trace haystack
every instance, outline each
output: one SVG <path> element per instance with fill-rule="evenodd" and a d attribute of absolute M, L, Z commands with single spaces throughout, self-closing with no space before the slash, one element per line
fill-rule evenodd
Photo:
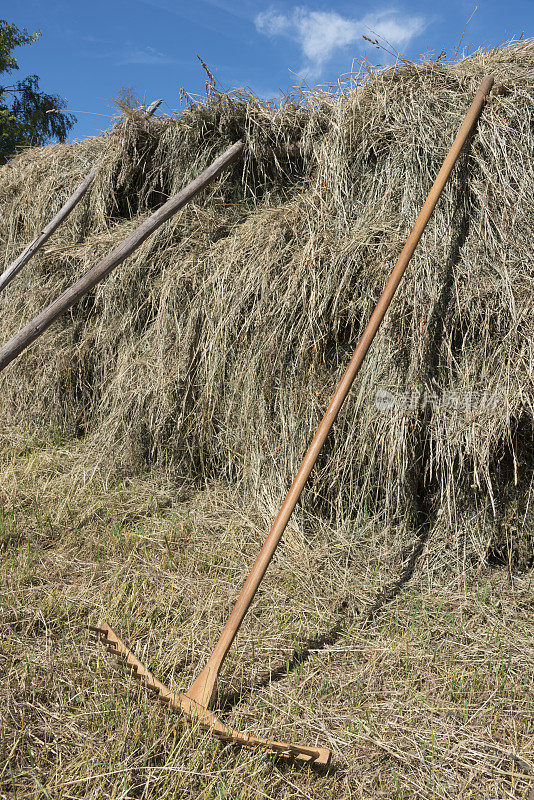
<path fill-rule="evenodd" d="M 208 484 L 220 480 L 239 488 L 244 501 L 272 520 L 483 75 L 493 73 L 505 91 L 489 100 L 473 138 L 453 174 L 303 498 L 295 525 L 312 538 L 318 517 L 347 533 L 367 525 L 384 537 L 424 537 L 434 566 L 457 564 L 468 570 L 485 561 L 504 561 L 520 569 L 532 563 L 534 552 L 534 260 L 532 250 L 534 223 L 534 43 L 530 41 L 475 54 L 454 63 L 404 63 L 354 76 L 347 86 L 301 91 L 275 106 L 247 92 L 215 93 L 178 114 L 149 120 L 129 111 L 101 137 L 25 151 L 0 170 L 0 237 L 5 267 L 32 239 L 96 162 L 104 164 L 90 193 L 45 248 L 0 297 L 0 329 L 3 342 L 122 239 L 153 209 L 187 182 L 238 137 L 246 137 L 246 158 L 148 240 L 135 254 L 1 375 L 1 431 L 6 444 L 28 435 L 47 437 L 52 430 L 83 440 L 94 461 L 124 473 L 143 470 L 148 462 L 165 466 L 173 476 Z"/>

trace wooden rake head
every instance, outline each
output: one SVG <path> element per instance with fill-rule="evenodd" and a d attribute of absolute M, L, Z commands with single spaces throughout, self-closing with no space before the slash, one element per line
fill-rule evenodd
<path fill-rule="evenodd" d="M 99 627 L 90 627 L 99 637 L 108 650 L 130 668 L 133 676 L 140 680 L 150 689 L 158 694 L 158 699 L 174 711 L 183 714 L 185 718 L 212 733 L 222 740 L 241 746 L 264 749 L 276 756 L 325 767 L 329 763 L 331 754 L 329 748 L 309 747 L 260 738 L 248 735 L 224 725 L 207 706 L 200 703 L 197 696 L 202 696 L 202 689 L 198 692 L 199 680 L 202 684 L 202 672 L 187 694 L 178 694 L 173 692 L 153 676 L 143 664 L 119 638 L 106 622 Z M 214 694 L 214 690 L 210 688 L 210 703 Z M 209 682 L 215 686 L 215 680 Z"/>

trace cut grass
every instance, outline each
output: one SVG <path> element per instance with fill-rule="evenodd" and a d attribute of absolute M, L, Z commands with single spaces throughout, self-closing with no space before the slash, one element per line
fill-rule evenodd
<path fill-rule="evenodd" d="M 376 73 L 364 71 L 338 90 L 306 90 L 276 108 L 246 92 L 216 94 L 178 115 L 147 121 L 129 110 L 102 138 L 27 151 L 0 169 L 0 237 L 6 265 L 27 244 L 96 161 L 104 163 L 95 184 L 51 242 L 0 296 L 0 335 L 4 340 L 129 233 L 146 213 L 179 189 L 229 143 L 244 135 L 244 160 L 143 244 L 134 255 L 2 373 L 0 418 L 1 796 L 20 798 L 274 798 L 522 800 L 534 778 L 533 672 L 534 466 L 533 145 L 533 40 L 472 54 L 454 63 L 403 63 Z M 156 675 L 178 692 L 188 686 L 208 657 L 275 514 L 482 76 L 490 72 L 509 88 L 490 99 L 438 205 L 344 411 L 336 424 L 224 669 L 217 703 L 228 724 L 265 736 L 331 746 L 335 764 L 326 774 L 275 763 L 268 755 L 229 747 L 185 725 L 150 699 L 91 639 L 85 627 L 106 618 Z M 377 388 L 398 399 L 389 410 L 374 402 Z M 405 394 L 437 399 L 402 407 Z M 487 393 L 498 401 L 487 406 L 470 400 Z"/>
<path fill-rule="evenodd" d="M 464 573 L 437 567 L 430 555 L 435 544 L 427 540 L 410 574 L 397 586 L 413 544 L 394 532 L 328 530 L 324 522 L 307 541 L 291 526 L 224 668 L 218 702 L 227 721 L 240 729 L 290 741 L 327 744 L 334 750 L 333 768 L 324 774 L 276 763 L 265 754 L 232 748 L 192 729 L 159 705 L 94 642 L 83 627 L 107 619 L 160 679 L 178 691 L 187 687 L 209 653 L 266 532 L 261 515 L 246 498 L 217 484 L 200 491 L 190 484 L 172 484 L 160 470 L 133 479 L 91 474 L 84 446 L 74 442 L 5 455 L 1 468 L 2 514 L 0 701 L 2 708 L 1 797 L 36 798 L 320 798 L 523 799 L 534 778 L 534 628 L 534 572 L 513 576 L 505 566 Z M 88 477 L 84 485 L 73 480 L 85 458 Z"/>

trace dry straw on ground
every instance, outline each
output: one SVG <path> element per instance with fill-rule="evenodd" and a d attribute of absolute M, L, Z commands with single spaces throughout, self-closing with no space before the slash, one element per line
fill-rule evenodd
<path fill-rule="evenodd" d="M 519 798 L 534 774 L 532 700 L 534 636 L 531 628 L 534 502 L 533 110 L 534 44 L 526 41 L 447 64 L 429 61 L 361 75 L 337 91 L 303 91 L 276 108 L 247 93 L 217 94 L 176 116 L 146 120 L 129 111 L 107 134 L 84 142 L 27 151 L 0 170 L 0 234 L 6 266 L 52 215 L 97 160 L 104 164 L 89 196 L 0 298 L 0 332 L 3 341 L 137 225 L 139 218 L 183 185 L 235 139 L 246 136 L 246 158 L 184 210 L 1 375 L 3 531 L 7 619 L 6 745 L 12 766 L 0 770 L 7 791 L 35 797 L 226 797 Z M 79 623 L 105 615 L 131 642 L 142 641 L 152 669 L 180 689 L 205 657 L 306 448 L 483 75 L 490 73 L 507 88 L 488 102 L 473 138 L 454 171 L 318 466 L 229 666 L 223 704 L 248 686 L 236 724 L 291 740 L 331 742 L 339 768 L 328 776 L 276 771 L 268 761 L 188 737 L 133 689 L 127 694 L 104 658 L 80 647 Z M 70 719 L 77 690 L 81 707 Z"/>

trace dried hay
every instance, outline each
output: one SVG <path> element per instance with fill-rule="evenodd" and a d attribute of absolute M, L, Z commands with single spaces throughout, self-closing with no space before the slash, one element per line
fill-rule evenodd
<path fill-rule="evenodd" d="M 407 64 L 359 76 L 342 89 L 304 91 L 276 107 L 248 93 L 216 94 L 178 115 L 148 120 L 129 112 L 101 138 L 26 151 L 0 170 L 0 234 L 5 266 L 52 216 L 95 162 L 104 161 L 93 189 L 50 242 L 0 298 L 3 342 L 132 230 L 142 216 L 190 180 L 230 143 L 245 135 L 247 157 L 157 233 L 2 375 L 2 424 L 5 438 L 57 428 L 86 439 L 97 463 L 107 460 L 123 472 L 136 471 L 150 461 L 196 481 L 224 480 L 241 488 L 244 498 L 269 520 L 279 505 L 483 75 L 491 73 L 509 89 L 488 102 L 475 135 L 446 188 L 389 313 L 305 493 L 295 525 L 311 537 L 317 516 L 346 533 L 365 523 L 394 537 L 425 536 L 434 565 L 460 563 L 463 570 L 495 558 L 526 567 L 533 559 L 534 267 L 532 252 L 534 165 L 533 99 L 534 43 L 530 41 L 472 55 L 460 62 Z M 376 403 L 377 390 L 385 394 L 385 410 Z"/>

